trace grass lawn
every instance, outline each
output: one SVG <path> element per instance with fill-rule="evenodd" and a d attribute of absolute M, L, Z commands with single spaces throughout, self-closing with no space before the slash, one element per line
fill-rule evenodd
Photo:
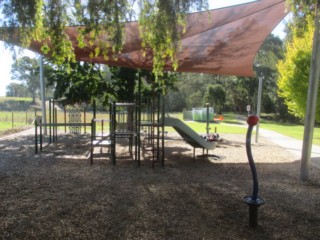
<path fill-rule="evenodd" d="M 0 127 L 0 131 L 2 131 L 10 129 L 22 127 L 26 126 L 26 124 L 24 123 L 18 122 L 14 123 L 13 127 L 11 122 L 1 122 Z"/>
<path fill-rule="evenodd" d="M 5 102 L 11 101 L 14 102 L 24 101 L 25 102 L 31 102 L 32 100 L 32 98 L 28 97 L 0 97 L 0 103 Z"/>
<path fill-rule="evenodd" d="M 211 128 L 210 132 L 214 132 L 216 127 L 218 133 L 222 134 L 233 133 L 237 133 L 242 134 L 246 133 L 247 129 L 237 118 L 237 114 L 231 113 L 223 113 L 224 120 L 220 122 L 210 122 L 210 128 Z M 267 120 L 261 120 L 260 124 L 260 128 L 274 131 L 284 135 L 298 139 L 303 140 L 304 129 L 303 125 L 283 123 L 280 123 Z M 191 122 L 186 122 L 191 128 L 197 132 L 202 133 L 206 132 L 206 122 L 195 122 L 189 121 Z M 319 126 L 314 128 L 313 144 L 320 145 L 320 130 Z M 182 113 L 174 113 L 169 116 L 176 117 L 182 120 Z M 173 129 L 169 129 L 169 131 L 174 131 Z"/>
<path fill-rule="evenodd" d="M 210 129 L 210 133 L 212 133 L 216 132 L 220 134 L 226 133 L 242 134 L 246 133 L 246 130 L 241 123 L 235 119 L 235 114 L 231 113 L 229 113 L 224 115 L 224 120 L 220 122 L 218 121 L 212 122 L 211 121 L 209 125 Z M 206 133 L 206 122 L 200 122 L 186 121 L 185 123 L 190 127 L 196 132 L 201 133 Z M 182 113 L 174 113 L 169 116 L 174 117 L 183 120 L 183 118 Z M 175 130 L 174 129 L 170 127 L 166 127 L 166 131 L 172 132 Z"/>
<path fill-rule="evenodd" d="M 1 111 L 0 114 L 0 131 L 8 130 L 10 129 L 23 127 L 27 126 L 31 126 L 34 116 L 34 112 L 29 111 L 29 112 L 18 111 L 14 112 L 5 111 Z"/>
<path fill-rule="evenodd" d="M 265 129 L 274 131 L 290 137 L 297 138 L 295 139 L 303 140 L 304 130 L 304 126 L 302 125 L 293 124 L 279 123 L 268 121 L 266 121 L 262 120 L 260 126 L 260 127 Z M 320 130 L 319 126 L 314 128 L 313 140 L 313 144 L 320 145 Z"/>

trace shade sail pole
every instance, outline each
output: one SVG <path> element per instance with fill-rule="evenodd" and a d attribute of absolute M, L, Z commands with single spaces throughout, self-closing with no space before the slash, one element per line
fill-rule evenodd
<path fill-rule="evenodd" d="M 42 123 L 46 124 L 46 108 L 45 101 L 46 103 L 45 94 L 45 90 L 44 75 L 43 58 L 43 56 L 40 56 L 39 60 L 40 72 L 40 88 L 41 100 L 42 118 Z M 45 127 L 44 130 L 44 134 L 47 134 L 47 127 Z"/>
<path fill-rule="evenodd" d="M 313 134 L 316 108 L 319 82 L 320 72 L 320 26 L 319 19 L 320 21 L 319 14 L 319 0 L 315 11 L 317 12 L 315 22 L 315 29 L 313 41 L 312 59 L 311 60 L 309 79 L 308 95 L 307 102 L 305 118 L 304 133 L 301 161 L 300 174 L 300 178 L 303 182 L 309 179 L 309 171 L 311 159 L 311 154 Z"/>

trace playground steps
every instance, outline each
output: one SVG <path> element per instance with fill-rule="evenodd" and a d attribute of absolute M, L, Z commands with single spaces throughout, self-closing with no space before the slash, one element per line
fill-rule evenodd
<path fill-rule="evenodd" d="M 94 148 L 99 147 L 100 147 L 100 153 L 102 153 L 102 148 L 104 147 L 108 147 L 108 152 L 110 152 L 112 142 L 111 142 L 109 134 L 108 136 L 101 137 L 101 139 L 95 139 L 91 141 L 90 156 L 90 164 L 93 164 L 93 162 Z"/>
<path fill-rule="evenodd" d="M 95 140 L 91 143 L 95 146 L 104 147 L 109 147 L 111 144 L 111 140 L 101 140 L 103 141 L 99 140 Z"/>

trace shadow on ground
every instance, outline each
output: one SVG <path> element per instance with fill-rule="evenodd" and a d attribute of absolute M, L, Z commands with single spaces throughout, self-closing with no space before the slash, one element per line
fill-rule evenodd
<path fill-rule="evenodd" d="M 279 159 L 280 163 L 269 163 L 258 160 L 257 165 L 260 183 L 260 193 L 267 203 L 259 209 L 259 226 L 255 229 L 248 228 L 248 207 L 241 201 L 244 196 L 251 194 L 251 173 L 243 153 L 244 147 L 242 141 L 232 138 L 232 143 L 214 151 L 226 157 L 221 161 L 211 161 L 205 158 L 197 157 L 194 162 L 192 155 L 192 149 L 181 141 L 177 141 L 167 148 L 165 166 L 156 165 L 153 169 L 150 161 L 142 161 L 140 167 L 130 159 L 118 160 L 116 167 L 112 165 L 107 152 L 105 158 L 95 160 L 91 167 L 85 155 L 88 145 L 81 141 L 71 144 L 71 138 L 67 141 L 70 145 L 57 144 L 49 146 L 40 154 L 34 155 L 32 137 L 16 140 L 16 145 L 5 142 L 9 146 L 1 150 L 0 179 L 0 194 L 2 201 L 0 207 L 0 229 L 2 239 L 129 239 L 320 239 L 319 223 L 320 225 L 319 172 L 312 171 L 313 180 L 304 184 L 298 180 L 299 162 Z M 281 149 L 273 148 L 268 157 L 279 156 Z M 262 146 L 264 152 L 271 146 Z"/>

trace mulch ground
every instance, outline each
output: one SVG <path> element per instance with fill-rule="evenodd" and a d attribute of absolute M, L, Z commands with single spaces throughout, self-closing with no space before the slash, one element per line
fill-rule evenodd
<path fill-rule="evenodd" d="M 0 239 L 320 239 L 320 179 L 319 170 L 311 169 L 309 182 L 300 182 L 299 177 L 300 162 L 285 150 L 261 138 L 259 144 L 252 147 L 260 184 L 259 194 L 267 202 L 259 210 L 258 227 L 253 229 L 248 226 L 248 206 L 241 200 L 252 192 L 252 178 L 246 155 L 244 135 L 222 135 L 223 141 L 212 153 L 221 158 L 208 158 L 198 157 L 193 161 L 193 149 L 175 135 L 170 135 L 166 141 L 165 166 L 157 163 L 153 169 L 150 160 L 142 160 L 140 168 L 130 157 L 127 146 L 117 147 L 119 158 L 114 167 L 107 149 L 103 149 L 102 155 L 97 148 L 93 165 L 89 165 L 88 152 L 90 147 L 89 136 L 64 135 L 59 137 L 57 143 L 46 146 L 40 154 L 34 154 L 34 138 L 31 132 L 0 139 Z M 197 149 L 196 155 L 202 154 L 202 150 Z"/>

